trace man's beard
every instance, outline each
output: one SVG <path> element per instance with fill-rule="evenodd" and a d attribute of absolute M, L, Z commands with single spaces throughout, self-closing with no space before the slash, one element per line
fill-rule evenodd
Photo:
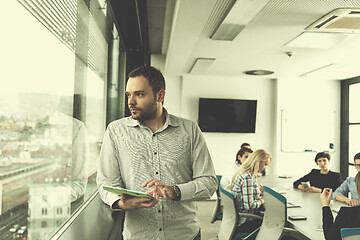
<path fill-rule="evenodd" d="M 138 108 L 129 106 L 130 112 L 132 108 L 133 109 L 137 110 L 137 112 L 135 115 L 131 112 L 133 119 L 141 121 L 151 120 L 155 118 L 156 117 L 157 109 L 157 103 L 158 102 L 154 101 L 152 103 L 148 105 L 143 108 Z"/>

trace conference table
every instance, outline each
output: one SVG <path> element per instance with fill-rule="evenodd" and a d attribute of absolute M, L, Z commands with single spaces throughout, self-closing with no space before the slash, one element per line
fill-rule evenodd
<path fill-rule="evenodd" d="M 295 177 L 287 178 L 289 177 L 283 177 L 267 175 L 258 178 L 258 182 L 263 185 L 269 187 L 278 192 L 282 194 L 286 197 L 287 201 L 299 206 L 300 207 L 288 207 L 287 210 L 288 221 L 288 225 L 296 230 L 306 239 L 316 240 L 320 240 L 324 239 L 322 228 L 322 205 L 320 199 L 320 193 L 313 193 L 303 192 L 297 189 L 293 189 L 293 182 L 298 179 Z M 339 209 L 342 206 L 346 206 L 346 204 L 338 201 L 332 201 L 330 206 L 333 211 L 332 212 L 335 219 L 337 213 L 335 211 Z M 306 217 L 306 220 L 290 220 L 288 216 L 294 216 L 297 215 L 301 215 Z M 266 207 L 266 201 L 265 203 L 265 209 Z"/>

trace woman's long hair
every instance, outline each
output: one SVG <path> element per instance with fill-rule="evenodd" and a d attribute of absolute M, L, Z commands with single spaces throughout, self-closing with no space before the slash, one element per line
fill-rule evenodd
<path fill-rule="evenodd" d="M 255 175 L 258 173 L 259 169 L 260 162 L 265 161 L 271 161 L 272 158 L 271 158 L 270 154 L 263 149 L 258 149 L 250 155 L 248 159 L 238 168 L 234 175 L 232 179 L 232 183 L 231 186 L 234 182 L 236 177 L 239 173 L 248 172 L 252 175 L 254 176 Z"/>

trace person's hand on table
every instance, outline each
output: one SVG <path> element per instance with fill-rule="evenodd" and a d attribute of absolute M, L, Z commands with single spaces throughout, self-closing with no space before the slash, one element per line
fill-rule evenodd
<path fill-rule="evenodd" d="M 307 186 L 306 188 L 304 185 L 300 184 L 299 184 L 297 188 L 302 191 L 306 191 Z"/>
<path fill-rule="evenodd" d="M 305 192 L 310 192 L 321 193 L 321 189 L 313 186 L 310 186 L 304 189 Z"/>
<path fill-rule="evenodd" d="M 356 199 L 347 199 L 346 202 L 347 205 L 352 206 L 358 206 L 359 205 L 359 201 Z"/>

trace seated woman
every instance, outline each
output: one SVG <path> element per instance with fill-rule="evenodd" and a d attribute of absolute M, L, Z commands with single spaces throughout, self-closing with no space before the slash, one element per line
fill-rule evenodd
<path fill-rule="evenodd" d="M 330 204 L 332 192 L 332 189 L 326 187 L 320 196 L 320 199 L 323 206 L 322 210 L 323 220 L 323 228 L 324 236 L 326 240 L 341 240 L 341 236 L 340 229 L 343 228 L 349 228 L 360 227 L 360 206 L 346 207 L 341 207 L 334 222 L 332 213 L 330 208 Z M 360 172 L 358 172 L 355 178 L 357 194 L 359 198 L 360 195 Z"/>
<path fill-rule="evenodd" d="M 314 169 L 308 174 L 294 182 L 292 186 L 306 192 L 316 192 L 321 193 L 324 188 L 330 188 L 334 190 L 340 186 L 341 182 L 341 176 L 339 173 L 333 172 L 329 170 L 330 154 L 325 152 L 321 152 L 316 155 L 315 160 L 316 164 L 320 167 L 320 170 Z M 305 182 L 310 182 L 310 186 L 306 186 Z"/>
<path fill-rule="evenodd" d="M 237 152 L 235 161 L 236 167 L 240 167 L 241 164 L 244 163 L 253 151 L 249 148 L 247 147 L 243 147 Z"/>
<path fill-rule="evenodd" d="M 237 210 L 239 212 L 243 212 L 248 213 L 250 212 L 255 213 L 260 207 L 264 203 L 264 199 L 261 195 L 262 190 L 257 182 L 257 173 L 258 173 L 266 169 L 266 167 L 270 164 L 271 160 L 271 156 L 264 149 L 259 149 L 252 153 L 246 161 L 239 167 L 234 176 L 232 180 L 232 192 L 236 200 Z M 256 229 L 261 225 L 261 220 L 256 219 L 247 221 L 246 217 L 241 217 L 237 231 L 242 232 L 251 232 Z"/>
<path fill-rule="evenodd" d="M 239 167 L 249 156 L 253 151 L 251 149 L 249 144 L 248 143 L 244 143 L 241 145 L 241 149 L 237 152 L 235 162 L 236 166 Z M 257 176 L 263 176 L 267 173 L 266 172 L 264 169 L 263 171 L 258 173 Z"/>
<path fill-rule="evenodd" d="M 241 165 L 250 155 L 250 154 L 254 152 L 249 148 L 247 147 L 243 147 L 237 152 L 235 160 L 235 164 L 228 168 L 227 173 L 222 176 L 220 184 L 225 188 L 230 185 L 235 172 Z"/>

